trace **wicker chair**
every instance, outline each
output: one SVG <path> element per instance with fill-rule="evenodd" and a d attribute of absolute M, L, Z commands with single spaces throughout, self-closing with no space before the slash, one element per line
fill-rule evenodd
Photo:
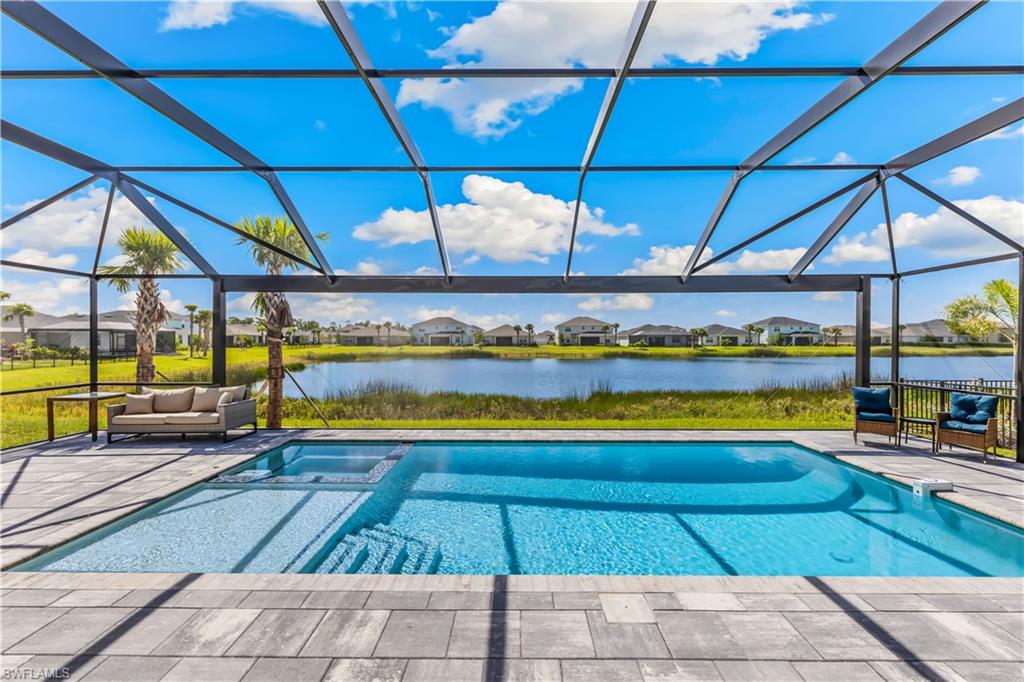
<path fill-rule="evenodd" d="M 884 435 L 898 446 L 899 442 L 899 409 L 891 407 L 889 389 L 878 389 L 874 391 L 860 388 L 854 388 L 855 403 L 853 408 L 854 414 L 854 427 L 853 434 L 854 442 L 857 443 L 859 434 L 869 434 Z M 862 406 L 858 406 L 857 401 L 858 392 L 862 392 L 866 398 L 872 398 L 881 401 L 865 411 Z M 863 418 L 867 414 L 871 414 L 876 418 Z"/>
<path fill-rule="evenodd" d="M 994 417 L 988 419 L 985 424 L 971 425 L 979 427 L 984 426 L 984 430 L 971 431 L 960 429 L 948 428 L 949 424 L 958 422 L 952 421 L 950 412 L 938 412 L 935 416 L 936 423 L 935 427 L 936 449 L 940 448 L 943 443 L 951 447 L 955 445 L 971 449 L 981 450 L 983 454 L 983 461 L 987 463 L 987 457 L 990 447 L 994 455 L 998 442 L 998 419 Z M 942 426 L 945 422 L 947 427 Z"/>

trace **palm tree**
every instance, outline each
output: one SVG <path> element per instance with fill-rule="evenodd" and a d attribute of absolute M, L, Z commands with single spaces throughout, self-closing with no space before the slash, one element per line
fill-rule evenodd
<path fill-rule="evenodd" d="M 606 324 L 602 326 L 602 333 L 603 337 L 604 345 L 607 345 L 607 336 L 610 330 L 610 326 Z"/>
<path fill-rule="evenodd" d="M 616 322 L 612 326 L 614 330 L 614 345 L 618 346 L 618 334 L 620 327 L 620 323 Z"/>
<path fill-rule="evenodd" d="M 0 291 L 0 301 L 2 301 L 10 299 L 11 295 L 10 293 L 4 291 Z"/>
<path fill-rule="evenodd" d="M 17 318 L 19 323 L 20 329 L 22 336 L 26 334 L 25 318 L 34 316 L 35 312 L 34 307 L 27 303 L 14 303 L 5 308 L 3 316 L 3 320 L 9 320 Z"/>
<path fill-rule="evenodd" d="M 838 339 L 842 331 L 842 328 L 838 326 L 832 326 L 823 328 L 823 332 L 828 336 L 833 336 L 834 345 L 838 347 Z"/>
<path fill-rule="evenodd" d="M 752 345 L 752 339 L 756 326 L 752 323 L 748 323 L 741 326 L 747 331 L 747 337 L 748 345 Z"/>
<path fill-rule="evenodd" d="M 125 259 L 123 264 L 114 266 L 102 266 L 97 270 L 101 274 L 115 276 L 108 282 L 121 293 L 129 293 L 132 281 L 124 276 L 136 274 L 153 275 L 171 274 L 183 268 L 184 264 L 179 258 L 179 249 L 161 232 L 130 226 L 118 238 L 116 243 Z M 153 382 L 156 373 L 153 357 L 155 351 L 157 333 L 168 317 L 169 313 L 160 298 L 159 282 L 153 277 L 137 278 L 136 309 L 132 322 L 136 332 L 136 382 L 142 384 Z"/>
<path fill-rule="evenodd" d="M 533 337 L 535 329 L 534 325 L 531 323 L 527 323 L 525 326 L 528 336 L 528 345 L 533 345 Z"/>
<path fill-rule="evenodd" d="M 765 328 L 758 326 L 753 326 L 753 332 L 757 339 L 758 345 L 760 345 L 761 335 L 765 332 Z"/>
<path fill-rule="evenodd" d="M 387 331 L 387 346 L 390 347 L 391 345 L 391 332 L 393 324 L 391 320 L 385 320 L 383 324 L 384 327 Z"/>
<path fill-rule="evenodd" d="M 707 336 L 708 332 L 703 328 L 691 328 L 690 333 L 692 341 L 692 347 L 696 347 L 696 345 L 703 345 L 703 338 Z"/>
<path fill-rule="evenodd" d="M 208 309 L 202 309 L 197 312 L 196 319 L 199 330 L 199 339 L 201 342 L 203 350 L 203 357 L 207 356 L 210 344 L 210 337 L 212 329 L 212 310 Z"/>
<path fill-rule="evenodd" d="M 283 385 L 284 371 L 282 347 L 282 332 L 293 323 L 293 316 L 284 292 L 259 292 L 253 303 L 253 307 L 259 314 L 266 329 L 268 349 L 268 394 L 267 427 L 280 428 L 283 416 Z M 309 257 L 309 250 L 294 224 L 286 217 L 257 216 L 252 218 L 244 218 L 236 224 L 237 228 L 298 257 Z M 281 275 L 284 271 L 296 269 L 299 264 L 294 260 L 243 237 L 237 243 L 247 245 L 254 261 L 270 275 Z M 318 234 L 317 238 L 323 240 L 327 239 L 327 234 Z"/>
<path fill-rule="evenodd" d="M 523 328 L 521 325 L 517 324 L 513 327 L 515 334 L 515 343 L 517 347 L 519 344 L 519 338 Z"/>
<path fill-rule="evenodd" d="M 195 304 L 185 304 L 185 308 L 189 313 L 189 344 L 190 358 L 194 357 L 194 349 L 195 345 L 194 340 L 194 331 L 195 313 L 199 306 Z"/>

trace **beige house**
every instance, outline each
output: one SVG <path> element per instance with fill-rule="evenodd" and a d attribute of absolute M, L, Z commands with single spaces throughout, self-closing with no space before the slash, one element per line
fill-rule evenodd
<path fill-rule="evenodd" d="M 379 330 L 375 326 L 359 325 L 350 325 L 339 330 L 337 334 L 338 344 L 346 346 L 394 346 L 407 345 L 411 344 L 412 334 L 407 330 L 381 326 Z"/>
<path fill-rule="evenodd" d="M 756 335 L 748 334 L 747 330 L 718 324 L 712 324 L 704 327 L 703 328 L 707 334 L 701 341 L 702 345 L 711 346 L 740 346 L 757 345 L 757 340 Z"/>
<path fill-rule="evenodd" d="M 436 317 L 410 325 L 413 345 L 448 346 L 466 346 L 473 345 L 476 332 L 481 331 L 481 328 L 449 317 Z"/>
<path fill-rule="evenodd" d="M 579 316 L 563 322 L 556 326 L 557 344 L 562 345 L 595 346 L 599 345 L 606 346 L 615 345 L 614 324 L 594 318 L 585 316 Z"/>
<path fill-rule="evenodd" d="M 483 332 L 483 342 L 485 345 L 504 346 L 522 346 L 529 345 L 530 341 L 530 335 L 524 328 L 517 332 L 513 325 L 506 324 L 487 331 Z"/>

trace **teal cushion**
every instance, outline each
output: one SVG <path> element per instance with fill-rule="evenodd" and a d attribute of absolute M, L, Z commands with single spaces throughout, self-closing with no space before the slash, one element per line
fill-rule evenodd
<path fill-rule="evenodd" d="M 854 402 L 858 413 L 878 413 L 892 415 L 892 410 L 890 403 L 890 388 L 885 388 L 875 389 L 860 387 L 855 387 L 852 389 Z"/>
<path fill-rule="evenodd" d="M 894 423 L 895 419 L 891 414 L 867 412 L 858 412 L 856 416 L 858 420 L 876 421 L 879 422 Z"/>
<path fill-rule="evenodd" d="M 976 400 L 979 396 L 964 393 L 952 392 L 950 395 L 950 415 L 953 420 L 966 421 L 968 417 L 975 413 L 978 408 Z"/>
<path fill-rule="evenodd" d="M 977 409 L 973 414 L 968 416 L 966 420 L 970 423 L 979 424 L 985 424 L 991 418 L 996 417 L 998 406 L 998 396 L 977 396 L 975 402 Z"/>
<path fill-rule="evenodd" d="M 944 420 L 940 422 L 940 427 L 944 429 L 963 431 L 980 434 L 985 434 L 987 431 L 987 426 L 984 424 L 978 424 L 954 420 Z"/>

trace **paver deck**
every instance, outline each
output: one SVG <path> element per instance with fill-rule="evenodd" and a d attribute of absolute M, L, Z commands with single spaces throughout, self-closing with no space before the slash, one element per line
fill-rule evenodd
<path fill-rule="evenodd" d="M 4 679 L 171 680 L 788 680 L 1024 680 L 1024 581 L 1014 578 L 857 578 L 685 576 L 443 576 L 196 574 L 81 574 L 0 572 L 0 644 Z M 790 440 L 905 483 L 924 476 L 950 479 L 957 488 L 947 498 L 1020 526 L 1024 520 L 1024 467 L 1005 460 L 983 465 L 977 455 L 958 452 L 933 457 L 924 443 L 893 450 L 880 441 L 854 447 L 847 432 L 483 431 L 303 431 L 263 432 L 229 444 L 161 439 L 126 441 L 109 447 L 78 437 L 2 453 L 3 564 L 7 566 L 131 512 L 293 438 L 440 440 Z"/>

